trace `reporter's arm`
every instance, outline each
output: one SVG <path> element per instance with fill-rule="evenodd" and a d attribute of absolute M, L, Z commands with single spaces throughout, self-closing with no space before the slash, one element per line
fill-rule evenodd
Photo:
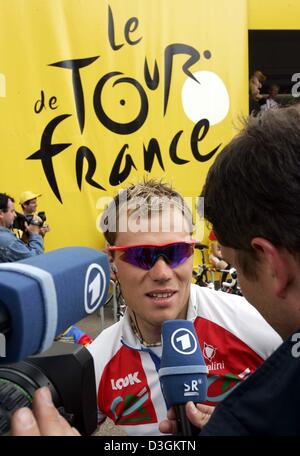
<path fill-rule="evenodd" d="M 13 415 L 11 421 L 11 436 L 80 436 L 79 432 L 74 428 L 59 414 L 52 401 L 51 394 L 48 388 L 44 387 L 37 390 L 34 395 L 33 402 L 33 412 L 28 408 L 22 408 L 17 410 Z"/>
<path fill-rule="evenodd" d="M 190 401 L 186 405 L 186 415 L 189 420 L 195 427 L 199 428 L 199 432 L 206 424 L 209 420 L 213 412 L 215 407 L 209 406 L 202 404 L 195 404 Z M 172 407 L 167 413 L 167 419 L 162 421 L 159 425 L 160 432 L 168 434 L 177 434 L 177 424 L 174 410 Z"/>

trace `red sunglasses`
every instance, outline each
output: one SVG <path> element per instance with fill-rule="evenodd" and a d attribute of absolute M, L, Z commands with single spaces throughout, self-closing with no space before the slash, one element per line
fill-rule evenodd
<path fill-rule="evenodd" d="M 154 265 L 158 259 L 158 258 L 163 257 L 164 259 L 171 268 L 175 268 L 187 260 L 194 252 L 194 244 L 198 241 L 192 240 L 191 241 L 177 242 L 162 244 L 128 245 L 130 246 L 111 246 L 107 248 L 110 251 L 120 250 L 124 252 L 120 257 L 121 260 L 135 266 L 145 270 L 150 270 Z"/>

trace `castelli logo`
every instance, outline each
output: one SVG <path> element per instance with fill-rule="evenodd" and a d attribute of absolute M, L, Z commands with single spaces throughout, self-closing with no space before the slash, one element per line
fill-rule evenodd
<path fill-rule="evenodd" d="M 204 341 L 204 346 L 203 353 L 204 357 L 210 361 L 214 358 L 217 349 L 211 345 L 210 345 L 205 342 Z"/>

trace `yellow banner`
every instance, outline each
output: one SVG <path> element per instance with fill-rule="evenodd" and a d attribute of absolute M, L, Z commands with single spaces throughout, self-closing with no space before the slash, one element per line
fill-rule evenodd
<path fill-rule="evenodd" d="M 247 39 L 247 4 L 246 0 L 138 0 L 0 0 L 0 98 L 1 190 L 15 197 L 17 204 L 20 193 L 26 189 L 40 194 L 38 210 L 45 210 L 51 229 L 46 238 L 46 249 L 51 249 L 71 245 L 102 247 L 102 240 L 96 225 L 97 219 L 107 200 L 127 184 L 147 176 L 160 177 L 169 182 L 185 196 L 196 200 L 208 170 L 216 155 L 234 134 L 239 118 L 247 113 L 248 86 Z"/>
<path fill-rule="evenodd" d="M 248 0 L 248 28 L 255 30 L 299 30 L 300 22 L 300 5 L 299 0 L 289 0 L 288 2 L 283 0 L 264 0 L 263 2 L 260 0 Z"/>

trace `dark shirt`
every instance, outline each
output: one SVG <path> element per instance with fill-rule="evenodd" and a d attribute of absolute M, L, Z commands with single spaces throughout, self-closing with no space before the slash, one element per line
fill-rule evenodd
<path fill-rule="evenodd" d="M 203 429 L 200 436 L 244 436 L 248 435 L 283 436 L 300 436 L 300 344 L 296 345 L 296 340 L 300 338 L 300 329 L 294 333 L 294 342 L 292 339 L 293 335 L 286 341 L 247 379 L 243 382 L 221 403 L 216 408 L 209 422 Z"/>

